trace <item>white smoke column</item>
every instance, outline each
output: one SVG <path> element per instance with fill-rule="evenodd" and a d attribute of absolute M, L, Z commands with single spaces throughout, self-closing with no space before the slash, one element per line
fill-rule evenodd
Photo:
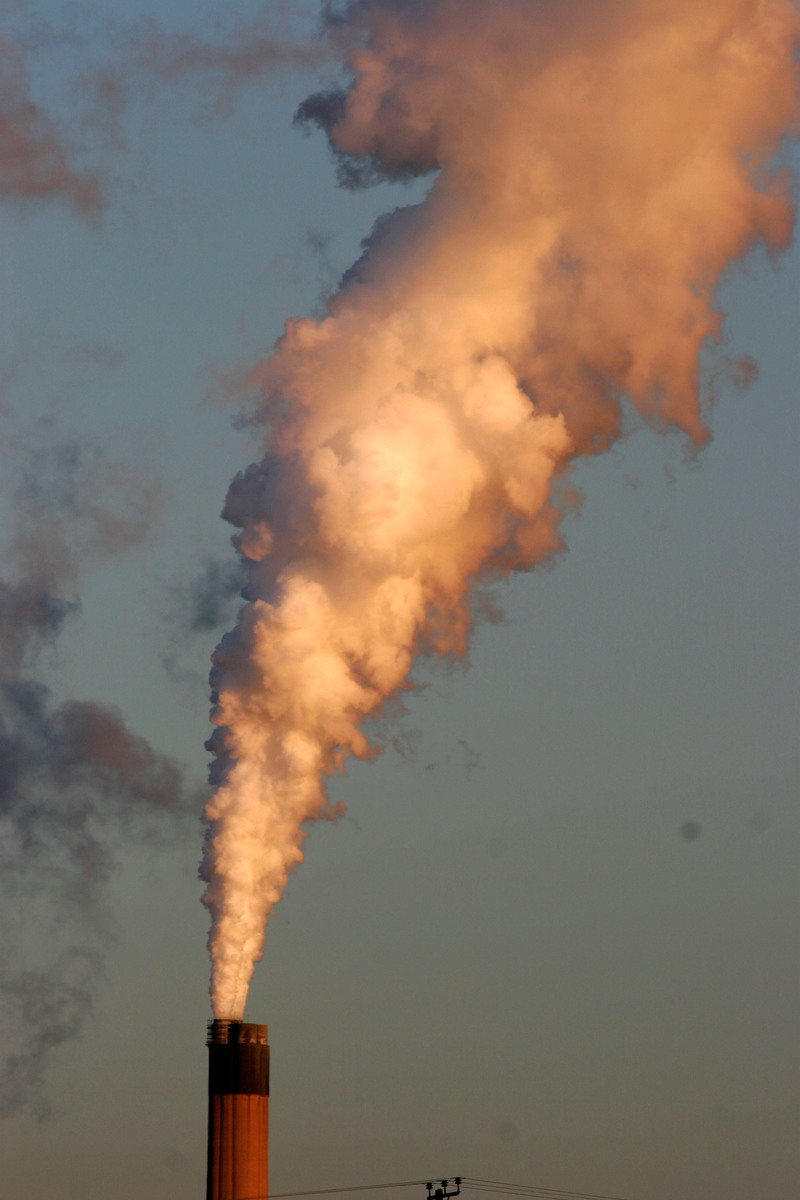
<path fill-rule="evenodd" d="M 425 203 L 385 217 L 321 320 L 293 319 L 273 356 L 255 371 L 263 393 L 264 459 L 233 481 L 224 516 L 242 529 L 235 542 L 249 565 L 248 603 L 215 654 L 212 748 L 218 753 L 204 872 L 211 915 L 212 997 L 217 1017 L 242 1017 L 253 964 L 261 955 L 266 918 L 302 854 L 303 821 L 330 814 L 323 780 L 349 757 L 373 753 L 361 726 L 406 680 L 417 653 L 461 654 L 470 631 L 470 588 L 542 562 L 560 549 L 554 486 L 575 456 L 606 450 L 620 431 L 620 400 L 626 396 L 657 428 L 677 427 L 697 446 L 708 440 L 699 395 L 698 351 L 721 330 L 712 292 L 725 267 L 760 240 L 776 251 L 790 240 L 793 212 L 786 180 L 768 174 L 766 164 L 797 117 L 793 55 L 800 30 L 797 8 L 786 0 L 621 0 L 610 3 L 551 0 L 365 0 L 328 19 L 328 33 L 345 57 L 351 86 L 310 97 L 298 115 L 326 128 L 348 185 L 440 169 Z"/>

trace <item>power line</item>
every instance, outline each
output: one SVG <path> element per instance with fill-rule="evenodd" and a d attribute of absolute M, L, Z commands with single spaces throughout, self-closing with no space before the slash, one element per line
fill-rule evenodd
<path fill-rule="evenodd" d="M 390 1183 L 386 1183 L 371 1185 L 361 1185 L 323 1189 L 318 1189 L 310 1191 L 298 1191 L 283 1193 L 272 1193 L 268 1200 L 288 1200 L 286 1198 L 312 1196 L 354 1192 L 370 1190 L 382 1190 L 396 1188 L 426 1185 L 427 1180 L 415 1180 Z M 266 1196 L 262 1198 L 254 1198 L 254 1200 L 267 1200 Z"/>
<path fill-rule="evenodd" d="M 555 1188 L 544 1188 L 533 1185 L 513 1184 L 467 1177 L 462 1177 L 462 1186 L 471 1190 L 496 1194 L 548 1198 L 570 1200 L 623 1200 L 623 1198 L 610 1196 L 606 1194 L 579 1192 Z"/>
<path fill-rule="evenodd" d="M 467 1190 L 500 1195 L 529 1197 L 533 1200 L 624 1200 L 624 1198 L 604 1194 L 581 1192 L 555 1188 L 545 1188 L 534 1185 L 515 1184 L 461 1176 L 461 1187 Z M 430 1180 L 413 1180 L 369 1185 L 361 1185 L 280 1193 L 272 1193 L 268 1200 L 294 1200 L 301 1197 L 309 1197 L 409 1187 L 425 1186 Z M 251 1200 L 267 1200 L 266 1196 Z"/>

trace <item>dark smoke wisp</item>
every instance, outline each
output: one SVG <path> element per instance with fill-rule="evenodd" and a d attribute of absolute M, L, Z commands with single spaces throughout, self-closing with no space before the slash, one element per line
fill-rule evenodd
<path fill-rule="evenodd" d="M 26 205 L 57 200 L 66 202 L 80 215 L 94 219 L 106 205 L 97 172 L 77 169 L 55 121 L 31 96 L 27 67 L 22 47 L 10 37 L 0 33 L 0 199 L 12 204 Z M 2 19 L 4 5 L 0 10 Z"/>
<path fill-rule="evenodd" d="M 130 155 L 143 131 L 166 121 L 218 119 L 229 114 L 242 89 L 267 83 L 283 70 L 317 69 L 328 51 L 293 11 L 264 2 L 254 13 L 233 6 L 210 12 L 204 34 L 169 26 L 165 21 L 147 17 L 125 21 L 103 12 L 67 7 L 53 20 L 23 4 L 0 0 L 0 201 L 20 207 L 63 201 L 78 215 L 95 222 L 108 207 L 113 190 L 125 173 L 118 167 L 123 155 Z M 42 101 L 30 83 L 35 74 L 47 76 L 50 95 Z"/>
<path fill-rule="evenodd" d="M 5 555 L 11 577 L 0 581 L 0 891 L 7 911 L 0 936 L 0 1001 L 5 1011 L 6 1052 L 0 1070 L 0 1115 L 9 1116 L 28 1106 L 40 1118 L 50 1114 L 45 1088 L 47 1069 L 60 1046 L 80 1033 L 102 978 L 106 956 L 118 934 L 106 897 L 120 849 L 129 844 L 159 847 L 192 830 L 202 801 L 186 787 L 181 768 L 130 730 L 120 712 L 110 706 L 84 700 L 55 701 L 41 678 L 43 662 L 78 609 L 81 574 L 92 564 L 133 551 L 149 533 L 159 512 L 162 494 L 157 480 L 74 442 L 28 447 L 27 464 L 13 497 L 16 528 Z M 31 946 L 36 946 L 43 961 L 31 961 Z"/>

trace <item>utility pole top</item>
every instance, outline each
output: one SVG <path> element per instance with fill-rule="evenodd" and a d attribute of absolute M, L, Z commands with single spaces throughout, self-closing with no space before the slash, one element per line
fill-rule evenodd
<path fill-rule="evenodd" d="M 449 1200 L 460 1195 L 461 1177 L 456 1177 L 452 1180 L 455 1186 L 454 1190 L 447 1190 L 451 1180 L 445 1179 L 441 1180 L 441 1186 L 434 1187 L 432 1182 L 426 1182 L 427 1194 L 427 1200 Z"/>

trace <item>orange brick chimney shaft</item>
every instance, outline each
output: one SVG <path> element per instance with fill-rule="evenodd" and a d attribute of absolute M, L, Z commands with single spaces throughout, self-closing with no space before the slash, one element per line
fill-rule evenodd
<path fill-rule="evenodd" d="M 207 1200 L 268 1200 L 269 1047 L 267 1026 L 226 1020 L 214 1020 L 208 1025 L 209 1082 Z"/>

